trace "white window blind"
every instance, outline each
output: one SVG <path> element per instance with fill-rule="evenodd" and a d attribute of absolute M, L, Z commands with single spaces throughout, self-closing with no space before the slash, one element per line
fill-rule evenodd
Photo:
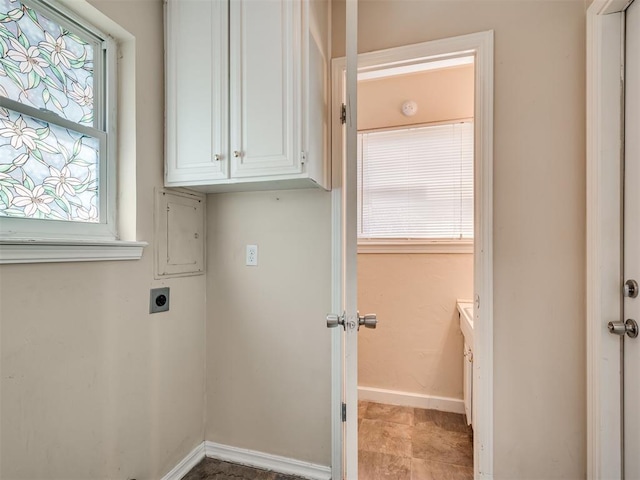
<path fill-rule="evenodd" d="M 358 237 L 362 239 L 473 239 L 473 122 L 458 123 L 384 131 L 358 133 Z"/>

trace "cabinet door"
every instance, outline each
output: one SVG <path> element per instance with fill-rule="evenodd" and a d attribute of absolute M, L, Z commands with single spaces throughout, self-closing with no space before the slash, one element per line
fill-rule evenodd
<path fill-rule="evenodd" d="M 166 80 L 167 87 L 166 108 L 166 185 L 191 185 L 206 184 L 214 180 L 227 179 L 228 173 L 228 0 L 168 0 L 166 7 Z"/>
<path fill-rule="evenodd" d="M 302 168 L 300 147 L 301 117 L 301 0 L 232 0 L 230 5 L 231 151 L 231 177 L 253 177 L 301 173 Z"/>
<path fill-rule="evenodd" d="M 463 375 L 463 391 L 464 407 L 468 426 L 472 424 L 472 415 L 473 407 L 472 409 L 473 387 L 473 353 L 466 343 L 464 344 Z"/>

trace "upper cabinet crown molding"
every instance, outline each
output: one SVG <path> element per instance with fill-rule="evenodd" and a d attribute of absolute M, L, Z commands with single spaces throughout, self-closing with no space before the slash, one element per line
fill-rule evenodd
<path fill-rule="evenodd" d="M 328 154 L 328 44 L 329 1 L 325 0 L 275 0 L 266 2 L 255 0 L 168 0 L 165 9 L 166 69 L 166 141 L 165 186 L 187 186 L 207 192 L 251 190 L 316 186 L 330 189 L 330 176 Z"/>

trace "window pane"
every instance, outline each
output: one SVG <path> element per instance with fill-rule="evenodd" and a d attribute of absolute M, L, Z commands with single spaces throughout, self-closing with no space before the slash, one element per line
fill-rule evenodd
<path fill-rule="evenodd" d="M 359 134 L 358 171 L 359 209 L 358 228 L 359 238 L 415 238 L 452 239 L 473 238 L 473 123 L 463 123 L 411 128 Z"/>
<path fill-rule="evenodd" d="M 47 109 L 68 120 L 88 126 L 93 126 L 94 104 L 93 99 L 94 79 L 93 75 L 94 59 L 94 45 L 82 39 L 51 19 L 18 1 L 0 0 L 0 95 L 15 101 L 37 108 Z"/>
<path fill-rule="evenodd" d="M 99 222 L 98 173 L 99 139 L 94 138 L 5 109 L 0 109 L 0 216 L 37 218 L 55 220 L 90 222 Z"/>

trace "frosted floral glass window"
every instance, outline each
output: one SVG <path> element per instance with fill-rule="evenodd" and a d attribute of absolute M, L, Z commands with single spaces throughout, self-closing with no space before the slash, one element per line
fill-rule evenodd
<path fill-rule="evenodd" d="M 99 37 L 44 2 L 0 0 L 0 217 L 96 223 L 103 221 L 105 205 L 104 165 L 107 141 L 105 121 L 102 117 L 105 81 L 103 42 Z"/>
<path fill-rule="evenodd" d="M 0 157 L 2 161 L 0 169 L 7 173 L 0 173 L 0 200 L 6 205 L 2 215 L 22 217 L 30 217 L 95 222 L 99 220 L 95 200 L 97 193 L 98 140 L 30 117 L 6 110 L 0 117 L 0 122 L 4 127 L 0 129 Z M 11 156 L 15 155 L 11 163 L 4 163 L 4 156 L 11 151 Z"/>

